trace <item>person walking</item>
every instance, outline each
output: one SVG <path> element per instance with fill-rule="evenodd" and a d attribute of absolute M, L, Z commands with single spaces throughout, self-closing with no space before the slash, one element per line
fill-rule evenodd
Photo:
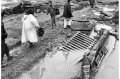
<path fill-rule="evenodd" d="M 64 6 L 64 10 L 63 14 L 64 20 L 64 27 L 65 29 L 68 25 L 71 26 L 72 19 L 70 18 L 73 17 L 72 12 L 71 14 L 71 9 L 70 0 L 67 0 L 67 2 Z"/>
<path fill-rule="evenodd" d="M 4 15 L 3 11 L 1 14 L 1 50 L 2 48 L 1 55 L 1 64 L 2 62 L 5 54 L 7 57 L 7 59 L 8 61 L 12 59 L 13 57 L 14 56 L 10 56 L 8 47 L 6 43 L 5 44 L 5 39 L 6 39 L 8 35 L 4 27 L 3 19 Z"/>
<path fill-rule="evenodd" d="M 52 1 L 49 1 L 49 3 L 47 9 L 47 16 L 50 12 L 51 20 L 52 21 L 51 23 L 52 29 L 54 25 L 55 26 L 56 26 L 55 15 L 56 17 L 54 6 L 53 8 Z"/>
<path fill-rule="evenodd" d="M 30 46 L 31 47 L 32 47 L 34 43 L 38 42 L 37 29 L 38 31 L 39 26 L 38 22 L 34 16 L 34 11 L 32 9 L 28 9 L 26 12 L 26 13 L 22 18 L 23 25 L 22 30 L 22 34 L 21 41 L 22 43 L 29 42 Z"/>

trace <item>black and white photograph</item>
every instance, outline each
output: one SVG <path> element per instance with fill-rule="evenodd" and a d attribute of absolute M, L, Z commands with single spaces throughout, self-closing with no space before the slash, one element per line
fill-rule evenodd
<path fill-rule="evenodd" d="M 119 40 L 119 0 L 1 0 L 1 35 L 1 54 L 0 52 L 1 58 L 1 77 L 0 79 L 119 79 Z"/>

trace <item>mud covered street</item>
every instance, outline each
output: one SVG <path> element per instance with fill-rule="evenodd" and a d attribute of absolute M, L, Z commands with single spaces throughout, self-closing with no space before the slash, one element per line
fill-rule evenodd
<path fill-rule="evenodd" d="M 43 60 L 46 55 L 47 54 L 51 54 L 52 57 L 55 53 L 54 51 L 59 47 L 62 45 L 64 45 L 70 38 L 71 37 L 77 32 L 70 29 L 64 29 L 63 26 L 63 16 L 62 18 L 63 11 L 63 3 L 59 2 L 59 4 L 62 4 L 59 8 L 60 10 L 60 15 L 58 15 L 56 19 L 57 25 L 52 28 L 51 27 L 50 15 L 45 15 L 47 14 L 43 12 L 34 14 L 39 22 L 40 27 L 44 28 L 45 32 L 44 36 L 43 37 L 39 37 L 39 41 L 38 42 L 33 48 L 29 48 L 29 46 L 27 43 L 24 45 L 21 44 L 20 39 L 21 41 L 22 23 L 21 19 L 23 15 L 24 14 L 15 14 L 9 15 L 4 17 L 5 28 L 8 34 L 8 36 L 6 40 L 6 42 L 9 47 L 11 55 L 15 56 L 14 57 L 13 60 L 9 62 L 6 66 L 2 68 L 2 75 L 1 73 L 2 79 L 16 79 L 19 77 L 21 77 L 23 73 L 25 73 L 29 71 L 31 71 L 31 69 Z M 72 5 L 73 17 L 74 15 L 73 20 L 88 21 L 92 18 L 100 18 L 97 16 L 95 16 L 89 5 L 89 3 L 85 1 L 86 2 L 82 2 L 75 4 L 73 7 Z M 71 28 L 76 29 L 89 29 L 93 27 L 93 25 L 88 22 L 81 22 L 73 21 L 72 24 Z M 98 22 L 103 23 L 113 26 L 115 25 L 109 21 L 100 21 Z M 115 5 L 115 4 L 110 7 L 115 8 L 119 6 Z M 101 7 L 105 7 L 105 5 L 100 4 Z M 83 33 L 89 34 L 89 32 L 84 32 L 83 30 Z M 4 63 L 7 63 L 6 59 L 5 57 Z M 117 28 L 116 26 L 115 28 Z M 79 68 L 78 66 L 77 68 Z M 32 79 L 34 79 L 33 77 Z M 44 69 L 43 70 L 44 72 Z"/>

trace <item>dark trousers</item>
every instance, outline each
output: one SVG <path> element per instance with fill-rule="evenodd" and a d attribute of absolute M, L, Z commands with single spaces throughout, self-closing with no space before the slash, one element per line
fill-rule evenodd
<path fill-rule="evenodd" d="M 52 23 L 51 23 L 53 27 L 54 23 L 56 26 L 55 16 L 51 16 Z"/>
<path fill-rule="evenodd" d="M 1 62 L 3 59 L 5 54 L 8 58 L 10 57 L 9 52 L 9 50 L 7 45 L 4 40 L 3 42 L 2 40 L 2 44 L 1 49 L 2 49 L 1 54 Z"/>

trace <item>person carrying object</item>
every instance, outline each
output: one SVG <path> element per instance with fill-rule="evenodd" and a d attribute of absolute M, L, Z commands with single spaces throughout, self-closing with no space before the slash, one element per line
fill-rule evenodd
<path fill-rule="evenodd" d="M 55 15 L 56 17 L 54 6 L 53 8 L 52 1 L 49 1 L 49 3 L 47 9 L 47 16 L 50 12 L 51 20 L 52 21 L 51 23 L 52 29 L 54 25 L 55 26 L 56 26 Z"/>
<path fill-rule="evenodd" d="M 24 43 L 29 42 L 30 46 L 31 47 L 32 47 L 34 43 L 38 42 L 38 38 L 37 31 L 39 29 L 39 25 L 37 20 L 34 16 L 34 11 L 32 9 L 28 9 L 26 12 L 26 13 L 22 18 L 23 25 L 22 30 L 21 42 Z"/>

